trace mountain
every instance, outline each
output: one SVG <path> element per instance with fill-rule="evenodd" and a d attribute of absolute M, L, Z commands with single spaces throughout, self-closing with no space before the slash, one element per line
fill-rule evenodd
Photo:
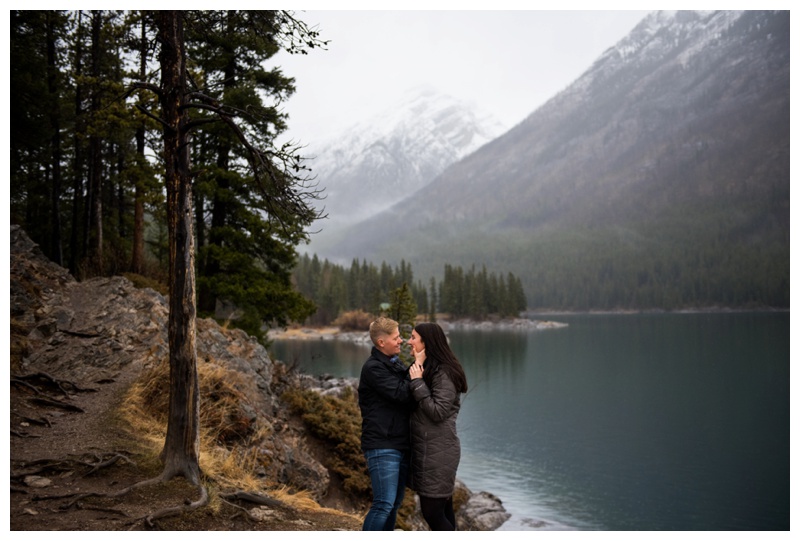
<path fill-rule="evenodd" d="M 531 308 L 621 308 L 710 306 L 788 306 L 789 270 L 789 11 L 653 12 L 602 56 L 578 79 L 512 129 L 451 166 L 413 198 L 415 205 L 401 203 L 351 229 L 319 256 L 411 263 L 418 278 L 441 275 L 443 264 L 485 265 L 491 270 L 509 270 L 521 277 Z"/>
<path fill-rule="evenodd" d="M 324 191 L 325 199 L 321 202 L 328 217 L 318 222 L 312 229 L 323 229 L 311 237 L 312 249 L 320 249 L 343 227 L 368 218 L 388 208 L 429 183 L 447 167 L 466 156 L 506 130 L 499 122 L 473 105 L 436 91 L 430 87 L 420 87 L 410 91 L 407 97 L 374 118 L 355 125 L 310 149 L 312 172 Z"/>

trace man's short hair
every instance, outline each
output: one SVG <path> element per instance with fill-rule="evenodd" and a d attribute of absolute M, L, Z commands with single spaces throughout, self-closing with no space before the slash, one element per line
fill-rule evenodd
<path fill-rule="evenodd" d="M 370 324 L 369 331 L 370 337 L 374 345 L 378 346 L 378 340 L 383 336 L 391 336 L 399 327 L 398 321 L 385 317 L 380 317 Z"/>

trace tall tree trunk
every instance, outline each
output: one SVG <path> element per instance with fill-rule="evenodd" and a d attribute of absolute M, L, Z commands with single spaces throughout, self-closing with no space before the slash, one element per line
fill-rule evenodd
<path fill-rule="evenodd" d="M 52 131 L 51 144 L 52 175 L 51 192 L 51 242 L 50 257 L 58 266 L 63 264 L 60 206 L 61 186 L 62 181 L 61 170 L 60 116 L 60 103 L 57 76 L 58 70 L 56 54 L 55 19 L 55 13 L 47 10 L 47 68 L 48 90 L 50 101 L 49 109 L 50 127 Z"/>
<path fill-rule="evenodd" d="M 119 238 L 124 239 L 127 235 L 127 230 L 125 222 L 125 188 L 123 178 L 126 168 L 125 154 L 119 145 L 114 145 L 114 149 L 118 155 L 117 164 L 117 184 L 116 188 L 117 194 L 116 202 L 117 208 L 117 226 Z M 115 265 L 121 262 L 115 262 Z"/>
<path fill-rule="evenodd" d="M 103 248 L 102 192 L 102 168 L 101 141 L 99 136 L 92 134 L 90 138 L 90 153 L 89 198 L 90 202 L 89 215 L 89 236 L 90 240 L 89 253 L 92 274 L 102 274 Z M 92 91 L 90 114 L 94 120 L 100 109 L 100 93 L 99 86 L 100 68 L 99 64 L 100 56 L 102 17 L 100 12 L 92 11 L 92 75 L 94 82 Z"/>
<path fill-rule="evenodd" d="M 86 232 L 81 238 L 80 215 L 80 208 L 83 197 L 83 145 L 81 145 L 83 84 L 77 81 L 75 88 L 75 112 L 76 124 L 73 137 L 74 152 L 73 165 L 73 198 L 72 219 L 70 241 L 70 252 L 69 267 L 72 274 L 78 276 L 78 261 L 86 255 Z M 76 39 L 74 57 L 74 69 L 76 80 L 80 81 L 82 73 L 83 51 L 82 11 L 78 11 L 78 24 L 76 32 Z"/>
<path fill-rule="evenodd" d="M 199 389 L 196 361 L 196 323 L 194 253 L 192 225 L 192 203 L 188 135 L 186 131 L 189 116 L 181 109 L 186 92 L 186 71 L 182 11 L 161 11 L 157 14 L 159 39 L 161 46 L 160 58 L 162 83 L 162 119 L 166 125 L 163 132 L 169 239 L 169 319 L 168 323 L 170 372 L 170 392 L 168 425 L 165 443 L 161 456 L 165 466 L 164 477 L 181 475 L 194 484 L 200 484 L 199 453 Z"/>
<path fill-rule="evenodd" d="M 134 220 L 133 241 L 131 263 L 131 271 L 140 275 L 143 271 L 144 247 L 144 192 L 143 179 L 138 174 L 135 184 L 134 207 Z M 144 81 L 146 77 L 147 57 L 146 18 L 142 13 L 140 51 L 139 80 Z M 137 152 L 140 163 L 145 163 L 145 126 L 144 119 L 136 131 Z"/>

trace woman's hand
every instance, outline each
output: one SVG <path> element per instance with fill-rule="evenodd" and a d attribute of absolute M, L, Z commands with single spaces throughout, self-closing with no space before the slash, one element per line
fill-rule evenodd
<path fill-rule="evenodd" d="M 423 369 L 422 365 L 415 362 L 409 368 L 409 373 L 411 380 L 415 379 L 422 378 L 423 373 Z"/>

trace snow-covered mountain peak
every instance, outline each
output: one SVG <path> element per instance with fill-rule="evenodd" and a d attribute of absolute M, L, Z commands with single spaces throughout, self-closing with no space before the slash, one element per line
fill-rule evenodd
<path fill-rule="evenodd" d="M 319 226 L 331 231 L 342 225 L 363 219 L 384 210 L 429 183 L 446 168 L 502 134 L 506 129 L 501 123 L 474 105 L 442 93 L 429 86 L 421 86 L 408 91 L 403 98 L 369 120 L 360 122 L 328 139 L 308 148 L 308 155 L 313 158 L 308 164 L 327 197 L 324 203 L 329 218 Z"/>
<path fill-rule="evenodd" d="M 325 173 L 331 166 L 331 160 L 340 161 L 343 156 L 342 149 L 347 149 L 346 155 L 362 152 L 378 141 L 400 138 L 437 139 L 451 147 L 450 152 L 458 159 L 472 152 L 487 142 L 502 134 L 507 129 L 501 123 L 475 105 L 442 93 L 427 84 L 410 89 L 404 98 L 368 120 L 361 121 L 314 146 L 314 169 Z"/>

